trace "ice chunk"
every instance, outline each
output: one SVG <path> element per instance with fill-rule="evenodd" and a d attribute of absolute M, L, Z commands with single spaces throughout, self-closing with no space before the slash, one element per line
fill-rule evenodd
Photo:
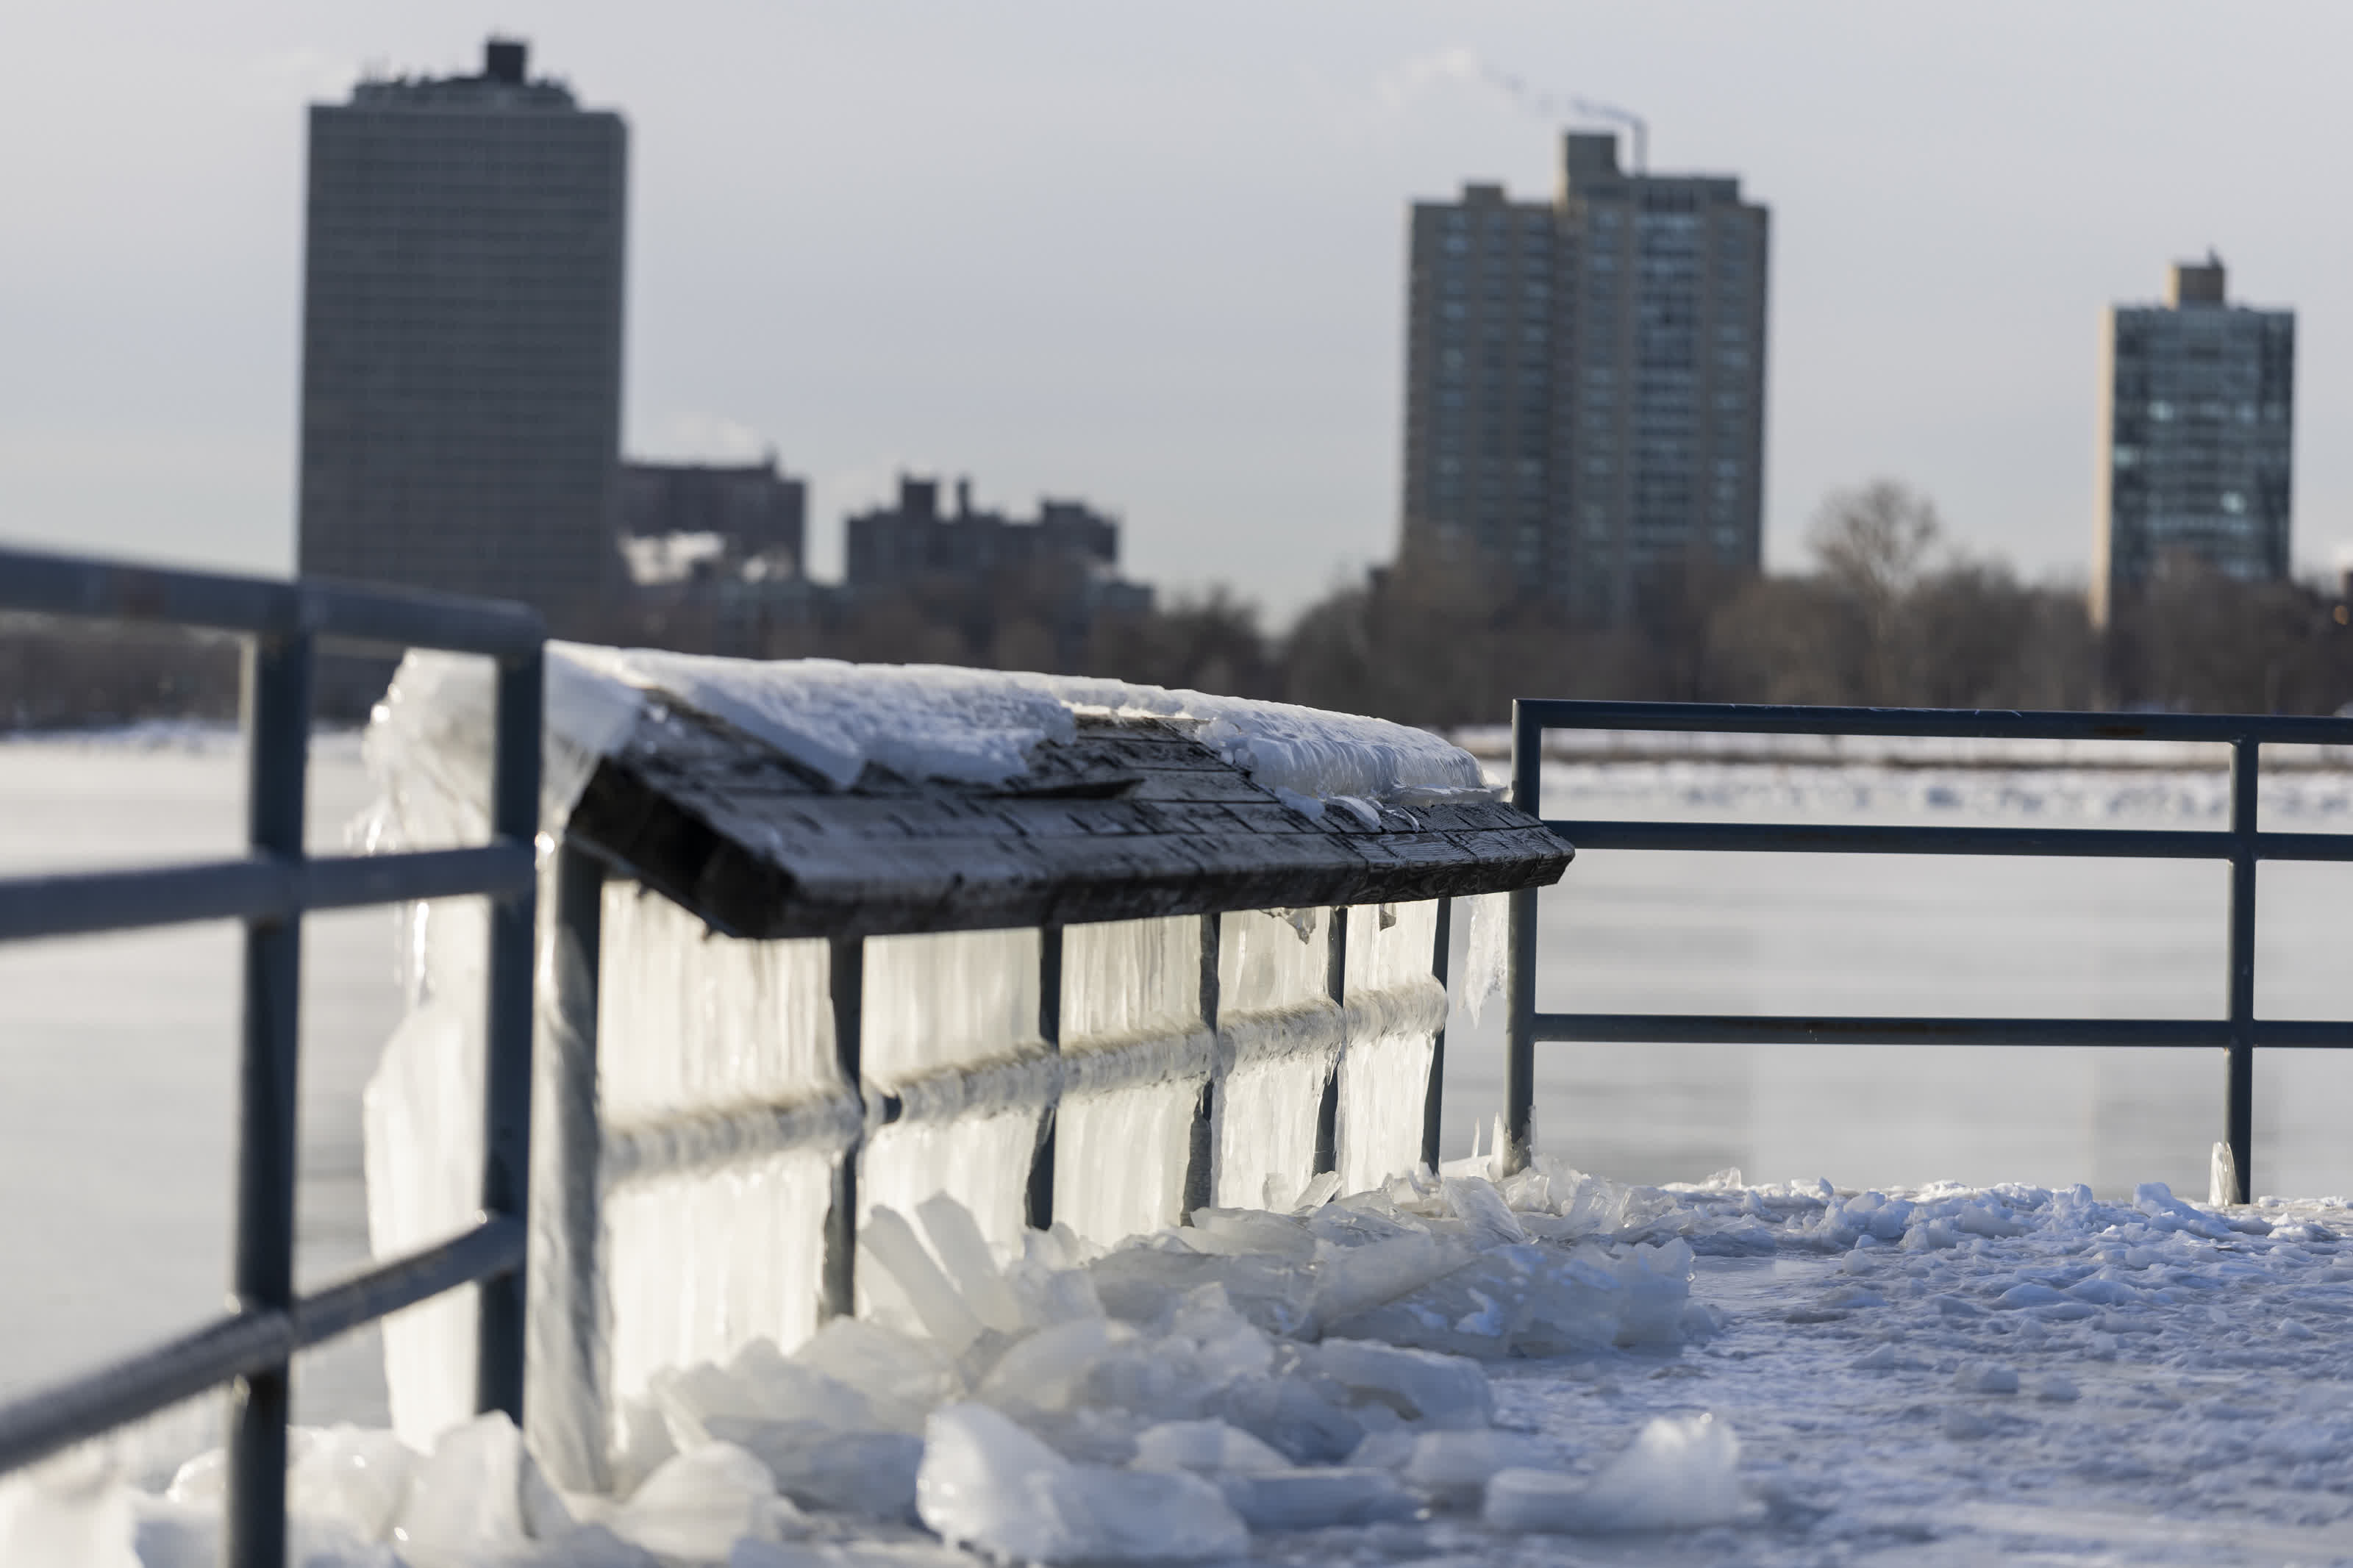
<path fill-rule="evenodd" d="M 1424 1421 L 1435 1426 L 1461 1429 L 1486 1426 L 1493 1418 L 1493 1396 L 1485 1372 L 1476 1362 L 1461 1357 L 1344 1339 L 1327 1339 L 1314 1348 L 1310 1367 L 1349 1391 L 1357 1402 L 1387 1405 L 1407 1419 Z"/>
<path fill-rule="evenodd" d="M 871 1211 L 860 1229 L 858 1247 L 892 1278 L 932 1337 L 950 1357 L 961 1354 L 979 1335 L 984 1326 L 904 1218 L 887 1205 Z"/>
<path fill-rule="evenodd" d="M 1739 1444 L 1729 1425 L 1710 1415 L 1650 1421 L 1632 1445 L 1582 1484 L 1556 1472 L 1528 1468 L 1508 1469 L 1495 1476 L 1488 1486 L 1483 1516 L 1489 1526 L 1502 1530 L 1607 1533 L 1693 1529 L 1737 1522 L 1745 1513 L 1737 1476 Z"/>
<path fill-rule="evenodd" d="M 1466 1226 L 1471 1242 L 1481 1248 L 1527 1243 L 1531 1237 L 1492 1183 L 1477 1175 L 1444 1177 L 1441 1188 L 1450 1212 Z"/>
<path fill-rule="evenodd" d="M 1966 1392 L 1987 1394 L 2014 1394 L 2020 1389 L 2020 1378 L 2016 1369 L 1992 1361 L 1975 1360 L 1964 1363 L 1955 1373 L 1955 1385 Z"/>
<path fill-rule="evenodd" d="M 1324 1260 L 1315 1285 L 1314 1301 L 1317 1320 L 1335 1323 L 1414 1292 L 1472 1261 L 1475 1254 L 1470 1244 L 1457 1237 L 1440 1237 L 1423 1231 L 1356 1246 Z"/>
<path fill-rule="evenodd" d="M 986 1377 L 979 1391 L 980 1398 L 999 1407 L 1056 1411 L 1067 1410 L 1074 1404 L 1090 1371 L 1113 1346 L 1134 1338 L 1134 1331 L 1100 1318 L 1076 1320 L 1032 1333 L 1007 1350 Z"/>
<path fill-rule="evenodd" d="M 470 1568 L 474 1559 L 524 1551 L 533 1540 L 559 1540 L 571 1532 L 574 1521 L 529 1455 L 515 1426 L 505 1415 L 493 1413 L 448 1431 L 416 1474 L 391 1535 L 408 1568 Z"/>
<path fill-rule="evenodd" d="M 1300 1464 L 1336 1462 L 1349 1456 L 1365 1438 L 1366 1425 L 1329 1401 L 1305 1380 L 1287 1374 L 1246 1379 L 1221 1392 L 1215 1403 L 1217 1413 Z"/>
<path fill-rule="evenodd" d="M 1301 1530 L 1409 1518 L 1420 1511 L 1418 1502 L 1388 1470 L 1377 1468 L 1314 1468 L 1231 1473 L 1219 1477 L 1218 1484 L 1230 1508 L 1252 1529 Z"/>
<path fill-rule="evenodd" d="M 923 1521 L 944 1540 L 1002 1560 L 1046 1563 L 1109 1561 L 1187 1561 L 1236 1555 L 1247 1548 L 1247 1530 L 1215 1487 L 1187 1473 L 1126 1471 L 1071 1463 L 993 1408 L 961 1403 L 939 1410 L 931 1416 L 918 1486 L 918 1508 Z"/>
<path fill-rule="evenodd" d="M 844 1316 L 828 1321 L 818 1332 L 795 1351 L 790 1358 L 796 1363 L 813 1367 L 854 1388 L 865 1397 L 876 1420 L 886 1429 L 920 1434 L 928 1410 L 949 1396 L 954 1384 L 954 1372 L 937 1347 L 882 1325 Z"/>
<path fill-rule="evenodd" d="M 1146 1243 L 1127 1246 L 1091 1264 L 1087 1269 L 1104 1310 L 1113 1317 L 1144 1325 L 1160 1320 L 1191 1291 L 1208 1284 L 1221 1285 L 1234 1310 L 1266 1332 L 1284 1337 L 1303 1331 L 1310 1321 L 1306 1266 L 1261 1255 L 1209 1256 Z"/>
<path fill-rule="evenodd" d="M 1297 1261 L 1311 1260 L 1316 1254 L 1316 1240 L 1305 1223 L 1294 1216 L 1263 1211 L 1210 1207 L 1194 1211 L 1189 1226 L 1176 1233 L 1180 1240 L 1198 1252 L 1215 1255 L 1261 1255 Z"/>
<path fill-rule="evenodd" d="M 657 1469 L 608 1522 L 616 1534 L 664 1558 L 699 1563 L 723 1559 L 738 1538 L 777 1539 L 781 1504 L 764 1463 L 742 1448 L 724 1442 L 712 1442 L 669 1460 Z"/>
<path fill-rule="evenodd" d="M 1588 1244 L 1570 1251 L 1536 1244 L 1496 1247 L 1407 1296 L 1324 1324 L 1326 1334 L 1491 1359 L 1516 1353 L 1546 1357 L 1620 1345 L 1674 1343 L 1681 1333 L 1692 1265 L 1690 1251 L 1679 1241 L 1663 1247 L 1637 1247 L 1620 1258 Z"/>
<path fill-rule="evenodd" d="M 759 1340 L 747 1344 L 724 1369 L 706 1363 L 656 1374 L 650 1390 L 676 1447 L 686 1448 L 710 1439 L 713 1418 L 736 1417 L 775 1421 L 804 1421 L 851 1430 L 871 1429 L 881 1425 L 869 1400 L 856 1389 L 802 1363 L 787 1360 L 770 1341 Z"/>
<path fill-rule="evenodd" d="M 2228 1142 L 2218 1141 L 2213 1144 L 2210 1164 L 2210 1184 L 2209 1206 L 2220 1209 L 2238 1203 L 2238 1176 L 2234 1153 Z"/>
<path fill-rule="evenodd" d="M 1509 893 L 1492 893 L 1457 900 L 1458 909 L 1467 905 L 1467 937 L 1464 972 L 1460 982 L 1461 999 L 1471 1025 L 1477 1026 L 1488 1000 L 1504 991 L 1509 944 Z"/>
<path fill-rule="evenodd" d="M 289 1431 L 288 1507 L 291 1515 L 366 1542 L 384 1539 L 403 1507 L 421 1458 L 390 1432 L 342 1426 L 328 1429 L 295 1428 Z M 172 1502 L 216 1512 L 223 1504 L 227 1483 L 227 1451 L 216 1447 L 181 1464 L 164 1494 Z"/>
<path fill-rule="evenodd" d="M 711 1438 L 744 1448 L 764 1466 L 776 1489 L 797 1505 L 881 1520 L 902 1520 L 913 1514 L 915 1491 L 914 1481 L 923 1449 L 922 1440 L 905 1432 L 849 1432 L 824 1422 L 718 1415 L 709 1421 Z"/>
<path fill-rule="evenodd" d="M 131 1490 L 119 1477 L 112 1457 L 97 1447 L 73 1449 L 37 1466 L 0 1477 L 0 1563 L 70 1565 L 74 1568 L 142 1568 L 132 1550 L 133 1530 Z"/>
<path fill-rule="evenodd" d="M 610 1471 L 614 1496 L 626 1498 L 650 1474 L 677 1451 L 663 1414 L 653 1401 L 647 1399 L 623 1399 L 617 1414 L 617 1431 L 611 1448 Z"/>
<path fill-rule="evenodd" d="M 1130 1467 L 1141 1470 L 1185 1470 L 1198 1472 L 1279 1470 L 1289 1468 L 1290 1460 L 1260 1439 L 1223 1421 L 1212 1418 L 1159 1423 L 1144 1430 L 1136 1438 L 1136 1453 Z"/>
<path fill-rule="evenodd" d="M 1484 1429 L 1425 1432 L 1411 1439 L 1410 1456 L 1403 1467 L 1403 1480 L 1440 1507 L 1464 1509 L 1477 1507 L 1491 1478 L 1504 1469 L 1542 1468 L 1552 1461 L 1541 1444 L 1521 1434 Z"/>

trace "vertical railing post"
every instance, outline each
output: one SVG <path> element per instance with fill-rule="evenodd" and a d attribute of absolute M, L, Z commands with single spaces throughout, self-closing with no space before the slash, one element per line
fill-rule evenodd
<path fill-rule="evenodd" d="M 1193 1118 L 1180 1219 L 1187 1222 L 1196 1210 L 1214 1204 L 1217 1141 L 1220 1129 L 1223 1048 L 1219 1039 L 1221 915 L 1214 912 L 1198 916 L 1199 1013 L 1210 1043 L 1210 1065 Z"/>
<path fill-rule="evenodd" d="M 483 1211 L 528 1226 L 536 907 L 535 879 L 514 894 L 493 901 L 491 911 L 484 1068 L 484 1163 L 480 1180 Z M 491 826 L 495 839 L 527 847 L 535 847 L 540 825 L 540 770 L 543 741 L 543 655 L 537 650 L 501 665 L 498 677 Z M 476 1406 L 482 1412 L 503 1411 L 520 1426 L 524 1419 L 527 1268 L 520 1268 L 480 1283 Z"/>
<path fill-rule="evenodd" d="M 1338 1114 L 1340 1078 L 1345 1067 L 1346 1046 L 1346 951 L 1350 912 L 1345 905 L 1328 910 L 1325 990 L 1336 1012 L 1336 1027 L 1340 1036 L 1339 1047 L 1319 1100 L 1315 1134 L 1313 1175 L 1338 1170 Z"/>
<path fill-rule="evenodd" d="M 1027 1185 L 1025 1223 L 1032 1229 L 1050 1229 L 1054 1221 L 1055 1163 L 1059 1095 L 1059 1082 L 1055 1097 L 1041 1111 Z M 1039 1034 L 1048 1052 L 1059 1056 L 1061 1034 L 1063 929 L 1058 924 L 1040 928 Z"/>
<path fill-rule="evenodd" d="M 1507 1174 L 1525 1167 L 1533 1149 L 1534 1032 L 1538 893 L 1534 888 L 1509 892 L 1508 919 L 1504 1142 L 1498 1153 Z M 1541 817 L 1541 762 L 1543 729 L 1526 705 L 1514 700 L 1513 721 L 1513 805 L 1533 816 Z"/>
<path fill-rule="evenodd" d="M 543 1227 L 558 1240 L 548 1251 L 562 1266 L 531 1283 L 530 1314 L 541 1327 L 532 1335 L 527 1431 L 533 1451 L 552 1479 L 567 1491 L 609 1490 L 610 1357 L 606 1335 L 601 1168 L 604 1141 L 599 1093 L 598 1005 L 601 980 L 601 917 L 607 871 L 607 862 L 564 839 L 555 851 L 550 888 L 552 929 L 535 1075 L 534 1231 Z"/>
<path fill-rule="evenodd" d="M 233 1293 L 240 1310 L 289 1313 L 294 1303 L 294 1235 L 298 1152 L 299 997 L 301 920 L 299 912 L 280 919 L 249 921 L 245 931 L 236 1230 Z M 250 853 L 297 868 L 302 858 L 312 649 L 307 630 L 255 636 L 244 654 L 242 703 L 248 738 L 248 840 Z M 285 1559 L 285 1497 L 291 1366 L 284 1362 L 238 1380 L 233 1388 L 227 1452 L 226 1563 L 232 1568 L 282 1568 Z"/>
<path fill-rule="evenodd" d="M 2232 836 L 2228 1001 L 2232 1037 L 2227 1058 L 2226 1141 L 2235 1166 L 2233 1202 L 2249 1202 L 2253 1193 L 2253 1044 L 2256 900 L 2256 837 L 2259 816 L 2259 742 L 2251 736 L 2242 736 L 2232 742 L 2231 832 Z"/>
<path fill-rule="evenodd" d="M 828 1317 L 850 1316 L 856 1311 L 855 1259 L 858 1227 L 858 1169 L 862 1149 L 862 1128 L 839 1154 L 833 1174 L 831 1201 L 826 1223 L 821 1286 L 821 1314 Z M 862 1100 L 862 1030 L 863 937 L 849 936 L 830 939 L 829 983 L 838 1068 L 849 1093 Z"/>
<path fill-rule="evenodd" d="M 1443 1020 L 1433 1037 L 1424 1099 L 1421 1162 L 1434 1174 L 1440 1163 L 1443 1083 L 1447 1033 Z M 1451 994 L 1450 983 L 1451 899 L 1442 897 L 1437 900 L 1434 945 L 1430 972 L 1451 1005 Z"/>

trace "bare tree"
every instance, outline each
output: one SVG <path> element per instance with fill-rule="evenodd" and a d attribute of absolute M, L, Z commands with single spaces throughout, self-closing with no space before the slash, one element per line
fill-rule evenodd
<path fill-rule="evenodd" d="M 1944 527 L 1932 501 L 1897 481 L 1880 478 L 1853 489 L 1832 492 L 1819 510 L 1809 539 L 1828 586 L 1850 599 L 1857 609 L 1864 632 L 1856 698 L 1874 705 L 1901 702 L 1918 681 L 1905 626 L 1906 605 L 1941 541 Z"/>

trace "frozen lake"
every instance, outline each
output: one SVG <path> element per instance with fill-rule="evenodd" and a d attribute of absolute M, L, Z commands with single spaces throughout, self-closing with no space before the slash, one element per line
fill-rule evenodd
<path fill-rule="evenodd" d="M 2207 864 L 1593 853 L 1546 897 L 1541 1007 L 1588 1010 L 1927 1012 L 2141 1016 L 2219 1015 L 2223 993 L 2223 868 Z M 228 1260 L 237 932 L 227 926 L 0 948 L 0 1394 L 13 1391 L 189 1324 L 219 1309 Z M 1826 1175 L 1842 1187 L 1955 1181 L 2088 1182 L 2105 1194 L 2158 1179 L 2200 1195 L 2221 1112 L 2219 1052 L 1553 1047 L 1539 1064 L 1538 1141 L 1578 1166 L 1622 1180 L 1694 1179 L 1735 1165 L 1755 1182 Z M 2220 825 L 2221 776 L 1621 764 L 1564 765 L 1548 777 L 1550 814 Z M 233 739 L 164 745 L 48 741 L 0 743 L 0 868 L 56 869 L 236 853 L 241 819 L 242 761 Z M 314 919 L 306 940 L 301 1272 L 329 1278 L 364 1257 L 357 1095 L 398 1009 L 386 910 Z M 2353 1192 L 2353 1155 L 2339 1131 L 2353 1066 L 2322 1054 L 2266 1053 L 2258 1060 L 2257 1188 L 2288 1194 Z M 2263 872 L 2261 1009 L 2270 1016 L 2341 1016 L 2353 997 L 2342 951 L 2345 868 L 2270 867 Z M 1451 1032 L 1447 1082 L 1451 1154 L 1500 1106 L 1499 1006 Z M 372 1339 L 358 1337 L 303 1367 L 297 1392 L 307 1418 L 385 1419 Z M 330 737 L 311 768 L 312 843 L 332 848 L 366 794 L 355 745 Z M 2266 814 L 2306 831 L 2344 827 L 2353 787 L 2337 775 L 2284 775 Z"/>

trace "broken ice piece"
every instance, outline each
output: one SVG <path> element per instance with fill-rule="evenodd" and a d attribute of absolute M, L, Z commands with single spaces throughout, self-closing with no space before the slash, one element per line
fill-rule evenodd
<path fill-rule="evenodd" d="M 419 1568 L 432 1568 L 517 1551 L 533 1541 L 558 1541 L 570 1533 L 575 1521 L 528 1452 L 516 1427 L 505 1415 L 491 1412 L 446 1432 L 413 1479 L 393 1532 L 403 1557 Z"/>
<path fill-rule="evenodd" d="M 1469 1227 L 1469 1238 L 1480 1247 L 1525 1244 L 1531 1238 L 1493 1184 L 1477 1175 L 1446 1176 L 1441 1185 L 1449 1211 Z"/>
<path fill-rule="evenodd" d="M 1977 1360 L 1964 1363 L 1955 1373 L 1955 1385 L 1965 1392 L 2005 1394 L 2017 1393 L 2020 1387 L 2019 1374 L 2013 1367 L 1989 1361 Z"/>
<path fill-rule="evenodd" d="M 607 1522 L 616 1534 L 661 1557 L 698 1563 L 723 1559 L 735 1541 L 744 1537 L 772 1541 L 779 1536 L 779 1510 L 790 1510 L 777 1497 L 766 1467 L 748 1451 L 725 1442 L 711 1442 L 663 1463 Z"/>
<path fill-rule="evenodd" d="M 1585 1483 L 1549 1469 L 1507 1468 L 1489 1481 L 1483 1512 L 1485 1523 L 1498 1530 L 1609 1533 L 1694 1529 L 1736 1522 L 1746 1517 L 1737 1479 L 1739 1442 L 1728 1425 L 1710 1415 L 1651 1420 L 1630 1447 Z"/>
<path fill-rule="evenodd" d="M 950 1357 L 960 1355 L 980 1336 L 984 1324 L 923 1244 L 907 1220 L 887 1205 L 878 1205 L 864 1220 L 857 1245 L 899 1285 L 924 1328 Z"/>
<path fill-rule="evenodd" d="M 1423 1433 L 1412 1440 L 1410 1457 L 1403 1468 L 1403 1480 L 1442 1508 L 1470 1509 L 1478 1507 L 1490 1478 L 1507 1468 L 1540 1468 L 1552 1461 L 1541 1444 L 1524 1435 L 1487 1429 L 1472 1431 L 1441 1431 Z"/>
<path fill-rule="evenodd" d="M 1348 1390 L 1355 1403 L 1384 1405 L 1404 1417 L 1451 1429 L 1487 1426 L 1493 1418 L 1493 1395 L 1484 1369 L 1476 1362 L 1463 1357 L 1346 1339 L 1327 1339 L 1315 1347 L 1307 1365 Z"/>
<path fill-rule="evenodd" d="M 918 1481 L 918 1510 L 924 1524 L 951 1544 L 968 1546 L 999 1560 L 1042 1563 L 1145 1561 L 1188 1561 L 1236 1555 L 1247 1549 L 1248 1531 L 1215 1487 L 1189 1473 L 1130 1471 L 1072 1463 L 1001 1414 L 985 1405 L 965 1402 L 933 1413 Z"/>
<path fill-rule="evenodd" d="M 915 1209 L 934 1251 L 970 1309 L 987 1328 L 1016 1334 L 1030 1325 L 1024 1321 L 1021 1307 L 995 1260 L 987 1241 L 969 1210 L 953 1196 L 942 1192 L 923 1200 Z"/>
<path fill-rule="evenodd" d="M 1292 1467 L 1289 1458 L 1249 1433 L 1218 1419 L 1162 1422 L 1145 1429 L 1136 1436 L 1136 1452 L 1130 1467 L 1139 1470 L 1184 1470 L 1195 1472 L 1283 1470 Z"/>
<path fill-rule="evenodd" d="M 1411 1518 L 1419 1511 L 1419 1505 L 1391 1473 L 1384 1469 L 1319 1467 L 1230 1473 L 1220 1477 L 1218 1483 L 1229 1505 L 1252 1529 L 1303 1530 Z"/>
<path fill-rule="evenodd" d="M 2035 1392 L 2038 1398 L 2045 1402 L 2061 1403 L 2073 1402 L 2080 1397 L 2080 1393 L 2073 1382 L 2062 1374 L 2051 1373 L 2038 1380 Z"/>
<path fill-rule="evenodd" d="M 924 1448 L 921 1438 L 897 1432 L 848 1432 L 821 1422 L 799 1420 L 778 1421 L 740 1416 L 713 1416 L 709 1423 L 712 1439 L 741 1447 L 765 1466 L 776 1491 L 801 1507 L 888 1521 L 902 1520 L 913 1513 L 917 1472 Z"/>

